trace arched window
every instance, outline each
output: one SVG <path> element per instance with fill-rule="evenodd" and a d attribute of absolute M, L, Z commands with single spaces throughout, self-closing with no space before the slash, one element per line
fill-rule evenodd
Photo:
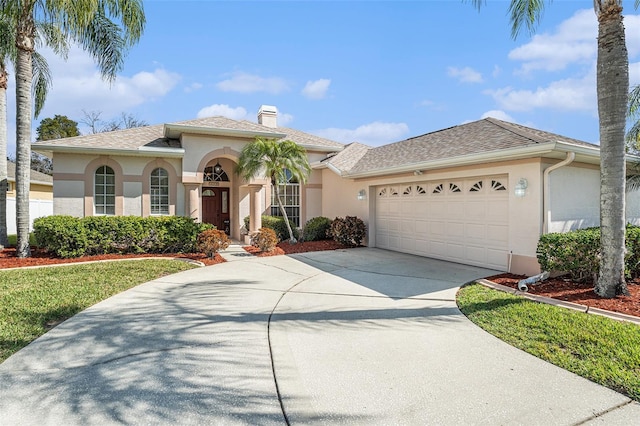
<path fill-rule="evenodd" d="M 169 215 L 169 176 L 167 171 L 162 168 L 156 168 L 151 172 L 150 179 L 150 196 L 151 200 L 150 211 L 152 215 Z"/>
<path fill-rule="evenodd" d="M 94 196 L 95 215 L 115 215 L 115 174 L 112 168 L 108 166 L 101 166 L 95 171 Z"/>
<path fill-rule="evenodd" d="M 215 166 L 209 166 L 205 168 L 204 173 L 204 182 L 228 182 L 229 178 L 226 172 L 224 171 L 219 162 L 217 162 Z"/>
<path fill-rule="evenodd" d="M 285 170 L 285 180 L 278 185 L 281 199 L 288 217 L 296 226 L 300 226 L 300 186 L 297 180 L 294 178 L 289 170 Z M 275 188 L 273 188 L 271 199 L 271 216 L 282 216 L 276 196 Z"/>

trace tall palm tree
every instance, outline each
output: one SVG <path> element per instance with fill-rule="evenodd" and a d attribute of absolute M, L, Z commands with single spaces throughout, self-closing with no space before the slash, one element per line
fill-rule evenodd
<path fill-rule="evenodd" d="M 7 237 L 7 225 L 6 206 L 8 181 L 7 168 L 7 144 L 6 93 L 8 82 L 8 61 L 14 62 L 16 58 L 15 29 L 11 22 L 0 19 L 0 246 L 6 246 L 8 242 Z M 51 83 L 51 77 L 47 62 L 43 56 L 34 51 L 32 57 L 34 73 L 33 86 L 33 91 L 35 99 L 35 116 L 37 117 L 43 108 L 47 93 Z M 44 23 L 38 23 L 38 44 L 52 47 L 54 51 L 66 56 L 68 49 L 67 41 L 56 28 Z"/>
<path fill-rule="evenodd" d="M 625 179 L 626 173 L 625 150 L 625 132 L 627 100 L 629 90 L 628 59 L 622 13 L 622 0 L 592 0 L 598 23 L 597 62 L 597 92 L 599 119 L 601 164 L 600 171 L 600 208 L 601 254 L 599 273 L 594 292 L 603 297 L 612 298 L 619 294 L 629 294 L 624 276 L 625 232 Z M 509 9 L 512 26 L 512 37 L 516 37 L 524 24 L 531 34 L 542 17 L 546 1 L 538 0 L 511 0 Z M 478 9 L 484 4 L 485 0 L 471 0 Z M 635 0 L 636 8 L 640 0 Z"/>
<path fill-rule="evenodd" d="M 291 243 L 297 242 L 293 234 L 280 194 L 279 186 L 289 178 L 294 178 L 301 183 L 305 182 L 311 171 L 305 150 L 294 142 L 289 140 L 279 141 L 275 139 L 257 138 L 242 149 L 236 173 L 247 181 L 259 176 L 268 177 L 275 192 L 277 201 L 289 234 Z"/>
<path fill-rule="evenodd" d="M 43 21 L 57 28 L 64 37 L 77 43 L 92 55 L 104 77 L 110 81 L 114 80 L 118 70 L 122 69 L 125 50 L 138 41 L 142 34 L 145 22 L 142 0 L 85 0 L 67 1 L 45 0 L 0 0 L 0 13 L 16 26 L 15 38 L 17 51 L 16 60 L 16 103 L 17 107 L 16 130 L 16 188 L 17 254 L 20 258 L 30 256 L 29 239 L 29 187 L 31 148 L 31 122 L 33 67 L 32 55 L 35 50 L 37 27 L 36 22 Z"/>

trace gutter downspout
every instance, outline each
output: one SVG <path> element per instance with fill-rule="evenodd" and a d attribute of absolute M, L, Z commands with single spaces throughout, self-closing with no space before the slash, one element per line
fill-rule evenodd
<path fill-rule="evenodd" d="M 575 158 L 575 152 L 567 152 L 567 156 L 565 160 L 561 161 L 561 162 L 551 166 L 544 170 L 543 177 L 543 189 L 544 193 L 543 198 L 543 212 L 544 216 L 543 221 L 543 234 L 547 234 L 549 226 L 551 220 L 550 199 L 550 189 L 549 176 L 551 172 L 555 170 L 565 166 L 573 162 Z"/>

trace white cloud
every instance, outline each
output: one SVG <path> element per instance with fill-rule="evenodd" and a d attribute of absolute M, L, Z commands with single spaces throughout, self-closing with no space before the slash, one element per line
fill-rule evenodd
<path fill-rule="evenodd" d="M 280 126 L 287 126 L 291 123 L 292 123 L 294 119 L 293 115 L 287 113 L 283 113 L 279 112 L 277 118 L 277 125 Z"/>
<path fill-rule="evenodd" d="M 500 66 L 496 65 L 494 65 L 494 68 L 492 74 L 493 77 L 496 78 L 502 73 L 502 70 Z"/>
<path fill-rule="evenodd" d="M 625 32 L 625 36 L 628 52 L 630 58 L 635 58 L 640 52 L 640 15 L 626 15 L 624 18 Z"/>
<path fill-rule="evenodd" d="M 481 119 L 488 118 L 488 117 L 495 118 L 500 120 L 509 122 L 516 123 L 516 120 L 514 119 L 509 115 L 505 112 L 501 110 L 491 110 L 482 114 Z"/>
<path fill-rule="evenodd" d="M 409 132 L 409 127 L 404 123 L 389 123 L 377 121 L 360 126 L 354 129 L 328 128 L 309 132 L 319 136 L 343 143 L 359 142 L 361 143 L 375 146 L 398 141 L 404 138 Z"/>
<path fill-rule="evenodd" d="M 287 83 L 283 78 L 273 77 L 266 78 L 243 72 L 236 72 L 231 74 L 231 78 L 219 82 L 215 85 L 220 91 L 229 92 L 247 93 L 264 92 L 274 94 L 278 94 L 290 89 Z"/>
<path fill-rule="evenodd" d="M 181 79 L 180 75 L 162 68 L 157 68 L 151 71 L 141 71 L 131 76 L 119 75 L 114 82 L 110 83 L 103 80 L 98 72 L 90 55 L 78 48 L 72 48 L 66 62 L 48 50 L 42 51 L 49 64 L 53 78 L 53 86 L 48 96 L 42 116 L 58 114 L 62 111 L 72 110 L 70 114 L 77 115 L 83 109 L 103 112 L 105 116 L 117 114 L 147 102 L 151 102 L 160 99 L 169 93 Z"/>
<path fill-rule="evenodd" d="M 634 63 L 630 63 L 629 66 L 629 83 L 631 88 L 639 84 L 640 84 L 640 62 L 636 62 Z"/>
<path fill-rule="evenodd" d="M 597 48 L 597 21 L 592 9 L 578 10 L 571 18 L 562 22 L 553 33 L 536 34 L 531 41 L 513 50 L 509 54 L 510 59 L 523 62 L 521 73 L 527 73 L 539 69 L 549 71 L 563 70 L 571 63 L 590 63 L 595 59 Z"/>
<path fill-rule="evenodd" d="M 482 83 L 483 79 L 482 74 L 475 70 L 469 67 L 461 68 L 452 67 L 448 67 L 447 72 L 448 76 L 456 78 L 461 82 L 466 83 Z"/>
<path fill-rule="evenodd" d="M 484 92 L 494 97 L 500 108 L 510 111 L 529 111 L 542 108 L 567 111 L 594 111 L 597 107 L 597 103 L 595 87 L 595 76 L 593 72 L 582 78 L 571 78 L 555 81 L 544 87 L 539 87 L 535 90 L 518 90 L 510 87 Z"/>
<path fill-rule="evenodd" d="M 234 108 L 228 105 L 224 104 L 214 104 L 203 108 L 199 110 L 197 114 L 197 118 L 200 118 L 216 116 L 221 116 L 236 120 L 245 120 L 249 118 L 248 114 L 246 109 L 242 107 L 238 107 Z"/>
<path fill-rule="evenodd" d="M 331 83 L 331 79 L 320 79 L 315 81 L 308 81 L 303 89 L 301 93 L 306 97 L 310 99 L 323 99 Z"/>
<path fill-rule="evenodd" d="M 195 82 L 184 88 L 184 92 L 189 93 L 196 91 L 197 91 L 203 88 L 203 84 Z"/>

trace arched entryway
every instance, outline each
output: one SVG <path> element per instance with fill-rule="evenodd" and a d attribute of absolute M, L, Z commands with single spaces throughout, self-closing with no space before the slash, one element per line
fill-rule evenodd
<path fill-rule="evenodd" d="M 230 236 L 231 228 L 230 222 L 231 212 L 230 204 L 231 200 L 229 175 L 224 169 L 219 160 L 214 160 L 215 164 L 206 166 L 204 170 L 202 189 L 202 222 L 212 224 L 218 229 L 223 230 Z"/>

